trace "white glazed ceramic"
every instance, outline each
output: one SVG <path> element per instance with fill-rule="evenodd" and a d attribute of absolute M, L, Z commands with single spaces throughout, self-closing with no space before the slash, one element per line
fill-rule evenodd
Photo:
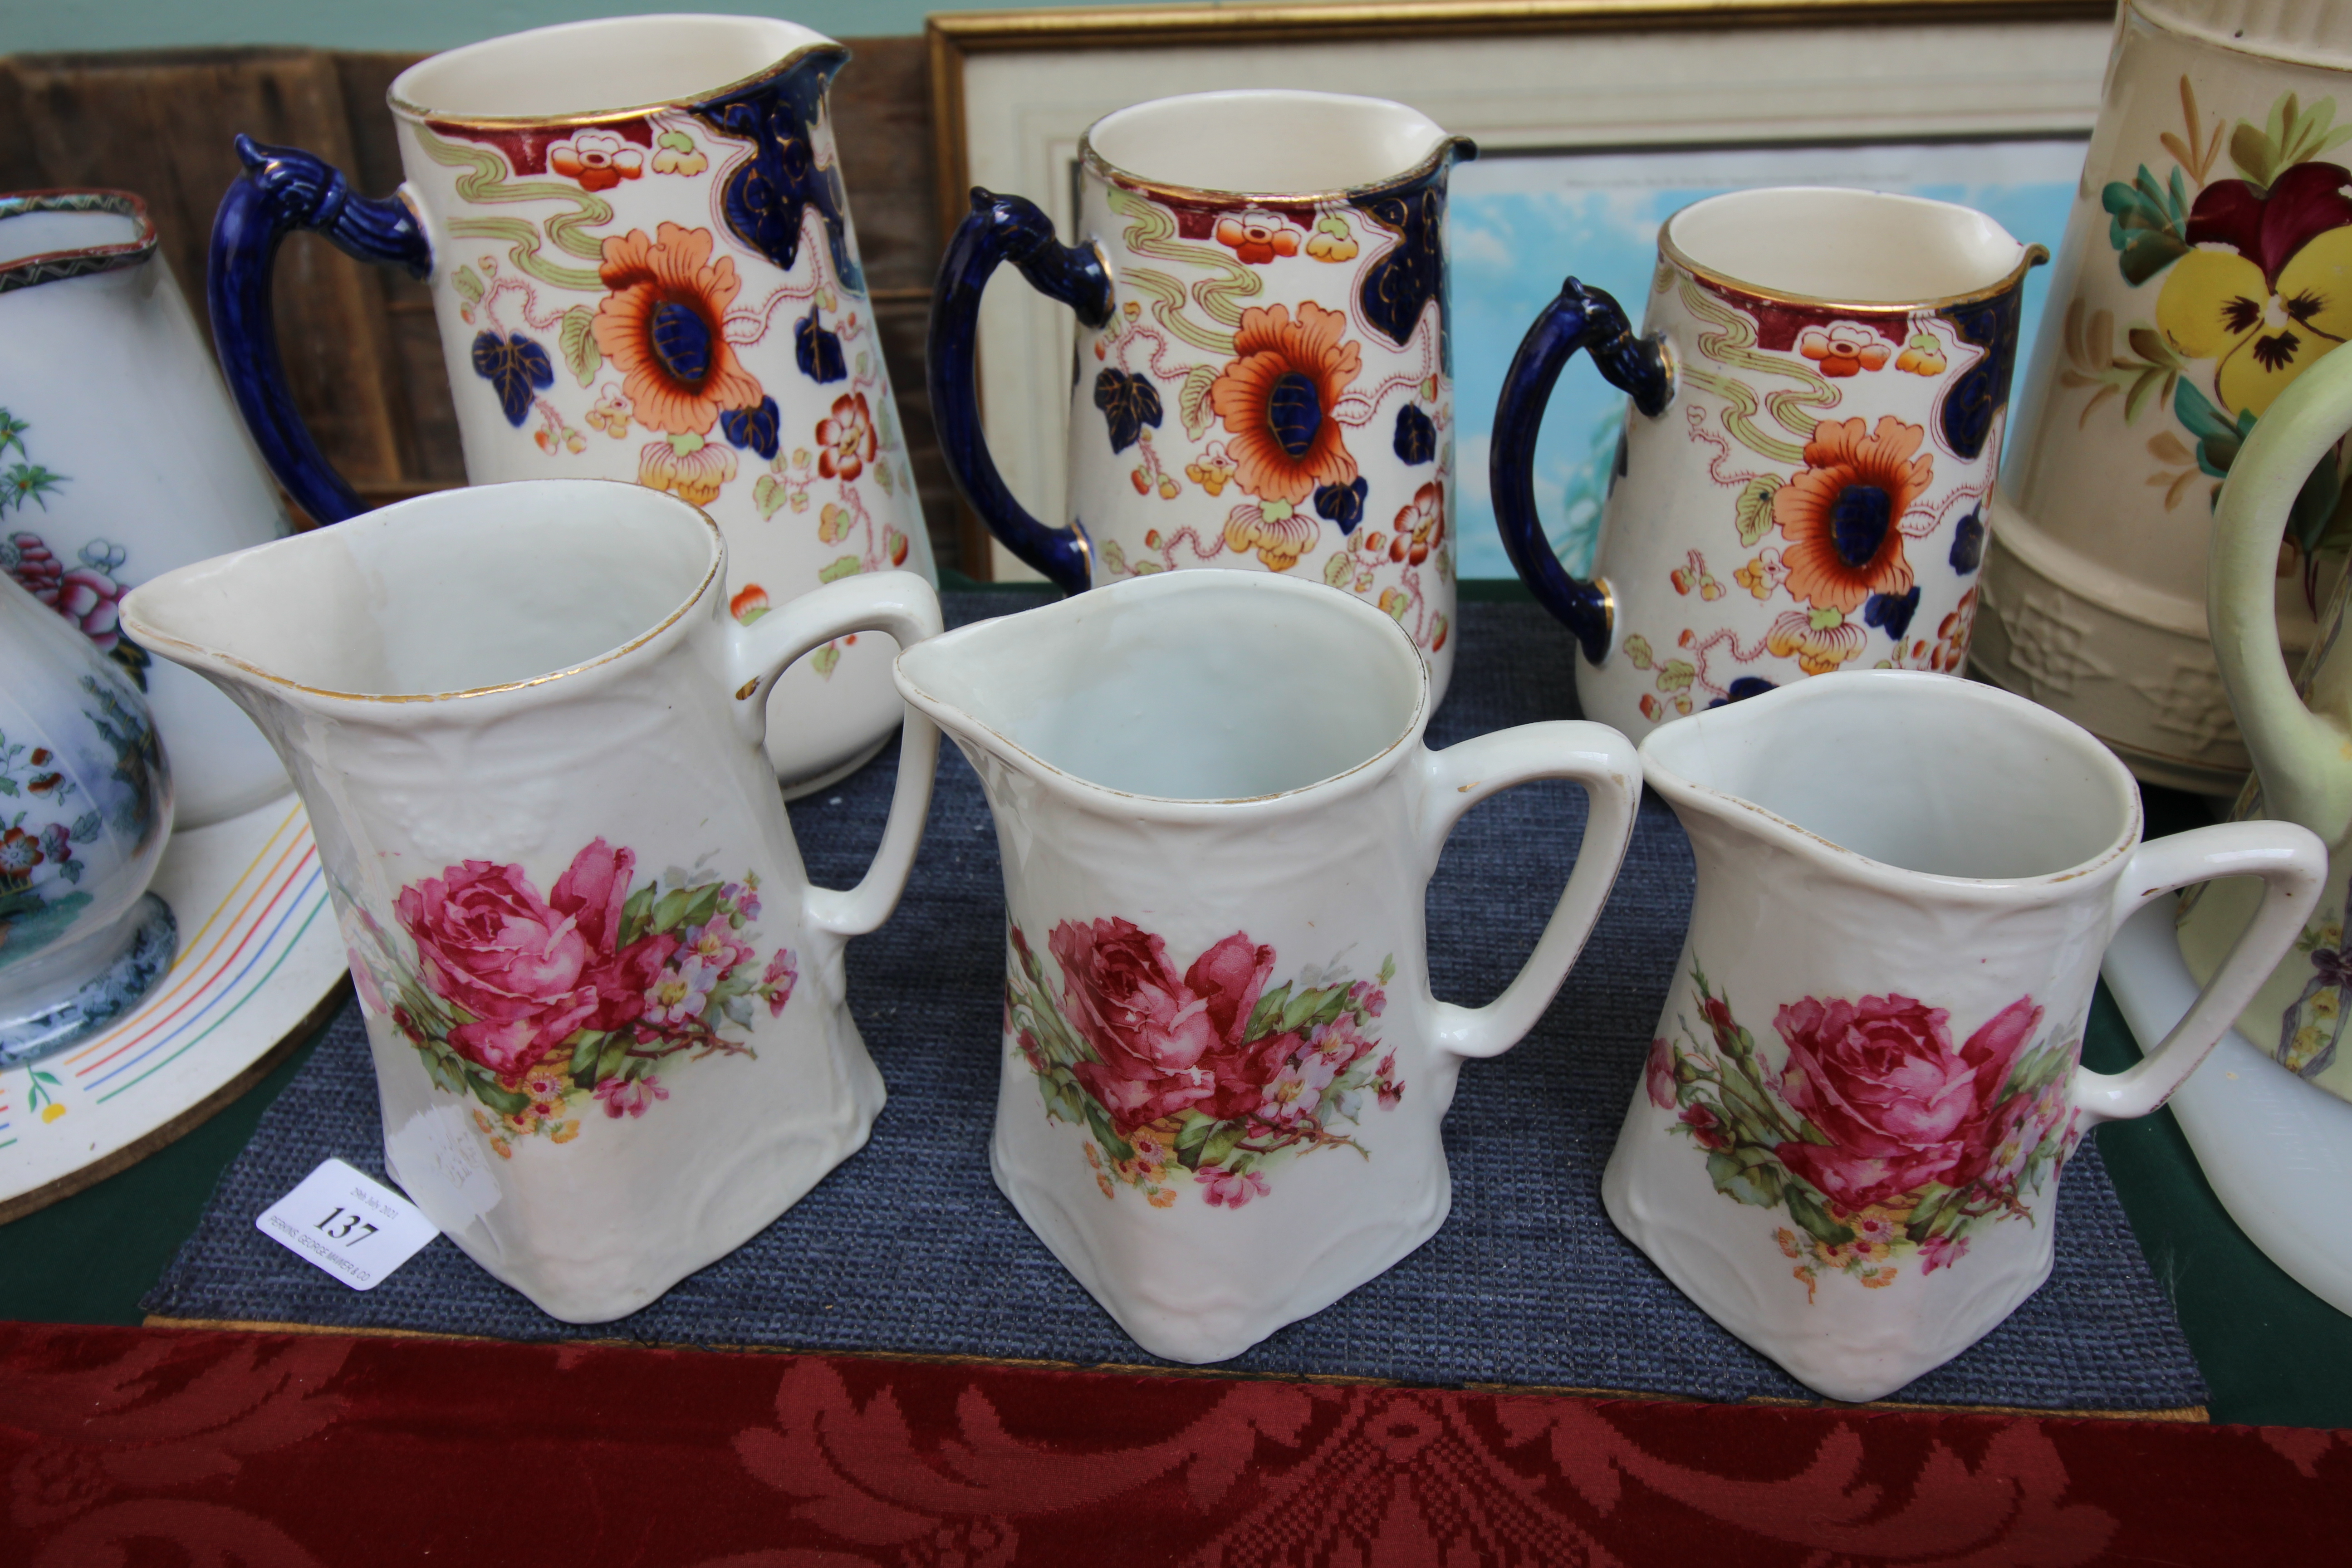
<path fill-rule="evenodd" d="M 715 523 L 683 501 L 614 482 L 545 482 L 446 491 L 161 577 L 125 600 L 125 623 L 142 644 L 216 680 L 253 714 L 287 760 L 308 807 L 367 1016 L 391 1167 L 425 1212 L 485 1268 L 560 1319 L 596 1322 L 626 1314 L 758 1232 L 864 1142 L 884 1090 L 844 1002 L 843 942 L 886 919 L 908 873 L 929 798 L 938 737 L 919 718 L 906 725 L 897 796 L 873 868 L 847 893 L 810 886 L 761 746 L 765 700 L 781 669 L 811 648 L 858 630 L 914 643 L 940 627 L 934 593 L 911 574 L 867 574 L 803 596 L 748 627 L 725 614 L 725 551 Z"/>
<path fill-rule="evenodd" d="M 430 58 L 400 74 L 388 94 L 406 178 L 399 195 L 422 230 L 396 257 L 428 275 L 470 481 L 586 477 L 635 480 L 702 506 L 728 533 L 727 605 L 745 623 L 843 575 L 903 567 L 937 580 L 848 211 L 825 94 L 849 52 L 809 27 L 762 16 L 659 15 L 570 23 L 492 39 Z M 779 775 L 794 794 L 821 786 L 876 752 L 900 719 L 886 641 L 830 644 L 782 679 L 768 748 Z M 259 148 L 247 155 L 256 179 L 300 181 L 305 154 Z"/>
<path fill-rule="evenodd" d="M 1796 187 L 1735 192 L 1684 207 L 1662 226 L 1642 346 L 1623 340 L 1616 303 L 1570 281 L 1522 346 L 1497 413 L 1494 484 L 1498 519 L 1523 577 L 1580 637 L 1576 680 L 1582 712 L 1640 737 L 1658 723 L 1817 674 L 1875 667 L 1958 671 L 1968 653 L 1988 498 L 2004 429 L 2024 277 L 2047 256 L 1969 207 L 1874 192 Z M 1633 397 L 1588 584 L 1567 577 L 1532 512 L 1533 424 L 1550 383 L 1522 395 L 1531 367 L 1565 359 L 1562 322 L 1601 336 L 1580 342 Z"/>
<path fill-rule="evenodd" d="M 1080 141 L 1077 252 L 1088 266 L 1069 417 L 1068 532 L 1053 539 L 1009 501 L 978 438 L 958 438 L 976 394 L 969 384 L 939 386 L 941 324 L 960 287 L 976 307 L 978 281 L 962 269 L 964 235 L 949 252 L 933 329 L 934 393 L 950 463 L 979 513 L 1008 545 L 1070 590 L 1197 565 L 1276 572 L 1336 586 L 1388 610 L 1425 654 L 1442 702 L 1454 662 L 1455 460 L 1445 255 L 1447 182 L 1454 164 L 1476 152 L 1414 110 L 1385 100 L 1288 89 L 1201 93 L 1135 104 L 1097 121 Z M 1029 204 L 977 192 L 966 232 L 992 222 L 1049 224 Z"/>
<path fill-rule="evenodd" d="M 2352 1100 L 2352 1052 L 2340 1052 L 2352 986 L 2345 954 L 2346 902 L 2352 894 L 2352 650 L 2340 640 L 2352 579 L 2339 576 L 2322 630 L 2296 679 L 2280 657 L 2273 573 L 2298 491 L 2316 464 L 2334 464 L 2337 447 L 2352 426 L 2352 355 L 2329 355 L 2284 391 L 2250 436 L 2223 489 L 2213 525 L 2209 594 L 2213 651 L 2255 764 L 2255 774 L 2240 796 L 2235 816 L 2295 821 L 2331 847 L 2328 885 L 2300 941 L 2238 1020 L 2238 1029 L 2298 1078 Z M 2242 882 L 2201 889 L 2180 907 L 2179 950 L 2193 973 L 2210 977 L 2258 901 Z"/>
<path fill-rule="evenodd" d="M 1391 619 L 1353 596 L 1264 574 L 1186 573 L 1116 584 L 1031 612 L 957 630 L 899 657 L 901 690 L 951 734 L 979 772 L 997 820 L 1010 917 L 1003 1072 L 991 1157 L 996 1181 L 1028 1224 L 1126 1331 L 1152 1353 L 1190 1363 L 1224 1360 L 1376 1276 L 1432 1236 L 1451 1205 L 1440 1127 L 1464 1059 L 1499 1055 L 1533 1026 L 1567 973 L 1603 903 L 1628 840 L 1639 791 L 1630 743 L 1588 721 L 1524 725 L 1432 753 L 1421 741 L 1430 705 L 1427 667 Z M 1469 806 L 1512 784 L 1570 777 L 1586 788 L 1591 808 L 1576 866 L 1541 940 L 1510 987 L 1480 1009 L 1437 1002 L 1429 990 L 1423 893 L 1451 826 Z"/>
<path fill-rule="evenodd" d="M 171 274 L 142 203 L 127 192 L 39 191 L 0 196 L 0 466 L 10 472 L 0 496 L 0 569 L 79 626 L 98 648 L 121 663 L 144 693 L 172 755 L 180 826 L 196 827 L 239 815 L 288 792 L 290 784 L 264 738 L 217 690 L 185 669 L 152 663 L 117 630 L 118 602 L 130 584 L 178 566 L 291 532 L 287 514 L 226 394 L 218 370 Z"/>
<path fill-rule="evenodd" d="M 1864 671 L 1809 682 L 1660 729 L 1643 744 L 1644 773 L 1688 829 L 1697 870 L 1691 933 L 1601 1190 L 1611 1218 L 1718 1322 L 1826 1396 L 1879 1398 L 1960 1352 L 1996 1326 L 2049 1275 L 2057 1174 L 2088 1124 L 2152 1112 L 2204 1058 L 2309 913 L 2326 868 L 2322 845 L 2290 823 L 2230 823 L 2142 845 L 2138 793 L 2127 770 L 2089 733 L 2021 698 L 1935 673 Z M 2269 886 L 2261 918 L 2197 1005 L 2141 1067 L 2108 1077 L 2076 1065 L 2102 954 L 2123 919 L 2173 888 L 2228 875 L 2259 877 Z"/>
<path fill-rule="evenodd" d="M 174 912 L 146 890 L 172 831 L 173 780 L 146 706 L 124 668 L 101 655 L 77 629 L 11 582 L 0 584 L 0 1067 L 11 1067 L 64 1048 L 127 1013 L 170 965 L 176 947 Z"/>
<path fill-rule="evenodd" d="M 2352 1208 L 2341 1197 L 2352 1185 L 2352 1105 L 2275 1068 L 2270 1054 L 2232 1028 L 2204 1064 L 2181 1085 L 2168 1103 L 2215 1194 L 2247 1237 L 2300 1283 L 2343 1312 L 2352 1313 Z M 2186 1011 L 2200 989 L 2177 945 L 2173 911 L 2157 905 L 2135 916 L 2118 931 L 2103 965 L 2103 976 L 2137 1041 L 2159 1041 Z"/>
<path fill-rule="evenodd" d="M 2121 5 L 2104 100 L 2055 268 L 2039 339 L 2020 391 L 2021 424 L 1998 489 L 1974 672 L 2058 710 L 2101 736 L 2147 781 L 2218 795 L 2236 791 L 2250 765 L 2207 637 L 2207 558 L 2215 495 L 2251 427 L 2286 385 L 2352 331 L 2352 6 L 2336 0 L 2127 0 Z M 2340 473 L 2316 480 L 2305 531 L 2275 574 L 2281 642 L 2292 652 L 2309 647 L 2322 592 L 2309 545 L 2332 557 L 2352 543 Z"/>

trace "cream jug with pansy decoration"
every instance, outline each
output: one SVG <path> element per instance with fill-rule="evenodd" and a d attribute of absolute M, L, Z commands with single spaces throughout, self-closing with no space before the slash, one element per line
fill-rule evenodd
<path fill-rule="evenodd" d="M 1961 1352 L 1997 1326 L 2050 1275 L 2059 1172 L 2091 1125 L 2155 1111 L 2201 1062 L 2315 913 L 2327 863 L 2321 840 L 2291 822 L 2224 823 L 2144 843 L 2139 790 L 2121 762 L 2087 731 L 2021 697 L 1931 671 L 1861 670 L 1773 690 L 1659 727 L 1641 745 L 1644 776 L 1688 830 L 1696 872 L 1690 931 L 1601 1190 L 1612 1220 L 1717 1322 L 1820 1393 L 1840 1400 L 1876 1400 Z M 2179 1026 L 2128 1072 L 2104 1076 L 2079 1066 L 2083 1033 L 2108 942 L 2129 915 L 2174 889 L 2228 877 L 2253 880 L 2259 907 Z"/>
<path fill-rule="evenodd" d="M 1430 1238 L 1449 1213 L 1451 1187 L 1440 1129 L 1465 1060 L 1501 1055 L 1535 1024 L 1569 972 L 1602 907 L 1629 839 L 1641 787 L 1629 742 L 1585 721 L 1525 724 L 1432 752 L 1421 740 L 1433 703 L 1428 665 L 1397 621 L 1359 597 L 1271 573 L 1185 572 L 1112 584 L 1028 613 L 961 628 L 900 655 L 898 678 L 909 703 L 946 728 L 978 771 L 997 823 L 1008 907 L 1000 1085 L 990 1158 L 996 1183 L 1041 1240 L 1143 1349 L 1181 1363 L 1220 1362 L 1372 1279 Z M 1577 781 L 1589 801 L 1572 874 L 1528 963 L 1496 999 L 1475 1009 L 1438 1001 L 1430 991 L 1424 892 L 1453 825 L 1482 798 L 1539 777 Z"/>
<path fill-rule="evenodd" d="M 340 173 L 305 152 L 238 142 L 247 172 L 226 196 L 214 230 L 209 298 L 215 339 L 244 417 L 288 492 L 322 523 L 352 516 L 362 503 L 320 455 L 292 404 L 273 342 L 270 264 L 285 234 L 310 228 L 359 258 L 399 267 L 431 285 L 470 482 L 587 477 L 635 482 L 702 506 L 729 533 L 729 613 L 746 625 L 825 583 L 898 567 L 935 575 L 835 157 L 825 92 L 849 52 L 810 28 L 765 17 L 682 15 L 613 18 L 541 28 L 439 54 L 404 71 L 389 90 L 407 181 L 393 199 L 361 197 Z M 769 754 L 788 790 L 816 789 L 877 752 L 899 718 L 886 642 L 870 637 L 822 647 L 780 682 Z"/>
<path fill-rule="evenodd" d="M 918 715 L 907 718 L 892 811 L 867 876 L 847 891 L 811 885 L 762 746 L 770 689 L 795 659 L 849 634 L 879 634 L 908 647 L 940 630 L 936 594 L 912 573 L 860 574 L 803 595 L 748 626 L 727 610 L 723 536 L 707 514 L 652 489 L 588 479 L 453 489 L 162 575 L 125 598 L 123 622 L 142 646 L 213 680 L 257 721 L 291 771 L 311 821 L 373 1052 L 389 1173 L 461 1249 L 557 1319 L 601 1322 L 634 1310 L 767 1226 L 865 1142 L 885 1092 L 845 1002 L 844 943 L 887 917 L 911 868 L 935 771 L 937 731 Z"/>
<path fill-rule="evenodd" d="M 1375 605 L 1403 626 L 1428 660 L 1442 702 L 1453 665 L 1454 441 L 1446 256 L 1446 193 L 1452 167 L 1477 152 L 1409 107 L 1377 99 L 1290 89 L 1205 92 L 1137 104 L 1098 120 L 1081 139 L 1077 243 L 1061 244 L 1046 214 L 1024 197 L 979 190 L 941 264 L 929 341 L 931 400 L 951 475 L 968 504 L 1012 553 L 1068 592 L 1173 570 L 1204 566 L 1269 572 L 1324 584 Z M 1047 527 L 1013 497 L 988 450 L 974 378 L 979 311 L 990 276 L 1010 261 L 1038 291 L 1072 307 L 1081 329 L 1070 411 L 1066 526 Z"/>

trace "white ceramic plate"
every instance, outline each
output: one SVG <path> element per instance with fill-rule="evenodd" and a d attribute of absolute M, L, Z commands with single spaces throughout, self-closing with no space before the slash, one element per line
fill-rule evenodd
<path fill-rule="evenodd" d="M 2347 1314 L 2352 1312 L 2352 1206 L 2343 1201 L 2352 1185 L 2352 1104 L 2296 1078 L 2232 1029 L 2169 1103 L 2210 1183 L 2235 1223 L 2263 1252 L 2305 1287 Z M 2142 911 L 2120 929 L 2105 957 L 2104 975 L 2143 1051 L 2153 1047 L 2186 1012 L 2199 991 L 2174 941 L 2174 900 L 2165 898 Z"/>
<path fill-rule="evenodd" d="M 173 834 L 150 887 L 173 908 L 179 923 L 179 952 L 170 972 L 132 1016 L 72 1049 L 0 1073 L 0 1223 L 83 1188 L 182 1135 L 249 1088 L 339 1002 L 347 963 L 306 816 L 291 793 L 243 816 Z"/>

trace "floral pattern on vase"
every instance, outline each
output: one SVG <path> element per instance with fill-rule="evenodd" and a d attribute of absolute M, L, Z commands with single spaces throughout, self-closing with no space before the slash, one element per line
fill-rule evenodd
<path fill-rule="evenodd" d="M 440 267 L 458 318 L 473 330 L 472 369 L 495 393 L 504 421 L 558 463 L 550 472 L 623 476 L 597 436 L 636 443 L 634 479 L 718 513 L 736 545 L 744 521 L 776 522 L 780 514 L 814 521 L 818 564 L 810 582 L 784 585 L 775 562 L 737 551 L 765 592 L 783 597 L 846 575 L 905 566 L 912 552 L 913 482 L 842 203 L 839 181 L 816 99 L 830 70 L 790 73 L 743 97 L 625 121 L 540 147 L 528 137 L 443 121 L 415 128 L 431 161 L 466 169 L 469 202 L 564 197 L 574 210 L 518 222 L 530 236 L 504 253 L 455 244 Z M 629 224 L 606 197 L 648 183 L 708 185 L 720 222 Z M 775 376 L 834 388 L 805 424 Z M 541 249 L 541 235 L 553 250 L 591 260 L 587 268 L 559 263 Z M 823 243 L 802 244 L 804 226 Z"/>
<path fill-rule="evenodd" d="M 122 546 L 101 538 L 84 542 L 73 565 L 60 561 L 40 533 L 21 529 L 0 536 L 0 570 L 83 632 L 99 649 L 121 665 L 142 692 L 147 689 L 148 654 L 119 631 L 117 605 L 133 585 L 119 575 L 129 552 Z M 22 437 L 32 426 L 0 406 L 0 458 L 13 449 L 17 460 L 0 472 L 0 521 L 13 509 L 21 515 L 28 502 L 47 510 L 47 499 L 69 480 L 32 459 Z"/>
<path fill-rule="evenodd" d="M 756 876 L 733 882 L 675 869 L 633 886 L 635 855 L 598 837 L 581 849 L 544 897 L 520 865 L 471 859 L 401 889 L 394 908 L 404 942 L 362 913 L 351 955 L 363 1005 L 390 1022 L 418 1052 L 436 1087 L 479 1101 L 473 1118 L 503 1159 L 517 1140 L 536 1135 L 562 1144 L 578 1136 L 583 1117 L 599 1110 L 609 1119 L 638 1118 L 670 1095 L 657 1069 L 689 1059 L 753 1054 L 740 1033 L 752 1026 L 758 1004 L 781 1016 L 800 976 L 794 954 L 781 947 L 761 965 L 751 924 L 761 912 Z"/>
<path fill-rule="evenodd" d="M 1392 1049 L 1382 1051 L 1380 1022 L 1395 963 L 1384 957 L 1373 980 L 1351 980 L 1342 965 L 1304 973 L 1269 988 L 1276 953 L 1239 931 L 1213 944 L 1180 974 L 1162 938 L 1117 917 L 1056 924 L 1046 944 L 1062 975 L 1058 996 L 1045 964 L 1017 924 L 1012 928 L 1004 1033 L 1035 1076 L 1048 1118 L 1087 1129 L 1085 1156 L 1106 1199 L 1129 1185 L 1154 1207 L 1168 1208 L 1192 1185 L 1210 1206 L 1238 1208 L 1272 1191 L 1266 1173 L 1286 1159 L 1329 1147 L 1370 1156 L 1355 1134 L 1334 1131 L 1335 1123 L 1360 1124 L 1369 1103 L 1393 1110 L 1404 1093 Z"/>
<path fill-rule="evenodd" d="M 1680 1014 L 1683 1040 L 1654 1039 L 1645 1070 L 1646 1098 L 1702 1151 L 1715 1190 L 1741 1204 L 1784 1211 L 1791 1222 L 1772 1234 L 1811 1301 L 1822 1273 L 1843 1273 L 1869 1289 L 1887 1287 L 1912 1258 L 1927 1276 L 1958 1262 L 1979 1226 L 2031 1215 L 2021 1199 L 2054 1178 L 2080 1135 L 2066 1089 L 2080 1042 L 2040 1034 L 2044 1008 L 2021 995 L 1954 1047 L 1948 1010 L 1893 993 L 1853 999 L 1805 997 L 1778 1007 L 1773 1022 L 1787 1054 L 1776 1071 L 1695 963 L 1690 975 L 1705 1037 Z"/>
<path fill-rule="evenodd" d="M 1432 655 L 1449 638 L 1454 548 L 1448 515 L 1454 461 L 1441 236 L 1444 194 L 1433 182 L 1393 199 L 1374 197 L 1290 209 L 1199 207 L 1171 195 L 1110 182 L 1099 197 L 1118 228 L 1118 308 L 1104 328 L 1080 340 L 1097 365 L 1073 416 L 1072 442 L 1105 442 L 1141 502 L 1081 508 L 1102 576 L 1112 579 L 1240 560 L 1276 573 L 1302 569 L 1328 585 L 1374 601 Z"/>
<path fill-rule="evenodd" d="M 2118 325 L 2113 313 L 2074 301 L 2066 313 L 2060 386 L 2091 393 L 2075 417 L 2084 426 L 2109 405 L 2128 426 L 2153 407 L 2158 427 L 2145 446 L 2154 461 L 2146 480 L 2173 510 L 2201 488 L 2211 503 L 2251 429 L 2280 393 L 2318 358 L 2352 336 L 2352 169 L 2328 156 L 2352 142 L 2352 125 L 2336 126 L 2335 100 L 2280 94 L 2263 119 L 2207 117 L 2187 76 L 2180 79 L 2181 129 L 2158 139 L 2173 167 L 2162 177 L 2144 163 L 2131 181 L 2110 181 L 2100 193 L 2119 275 L 2135 290 L 2156 284 L 2151 317 Z M 2288 534 L 2314 609 L 2319 587 L 2315 557 L 2352 541 L 2352 494 L 2340 446 L 2336 461 L 2319 464 L 2297 498 Z"/>

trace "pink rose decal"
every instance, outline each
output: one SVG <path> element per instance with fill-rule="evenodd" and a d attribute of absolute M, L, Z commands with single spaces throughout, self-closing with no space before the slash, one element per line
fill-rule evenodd
<path fill-rule="evenodd" d="M 1057 922 L 1039 954 L 1017 925 L 1012 927 L 1003 1025 L 1007 1047 L 1039 1079 L 1047 1119 L 1081 1124 L 1093 1185 L 1115 1201 L 1120 1184 L 1139 1189 L 1150 1206 L 1166 1209 L 1189 1187 L 1212 1207 L 1238 1207 L 1270 1190 L 1263 1167 L 1270 1161 L 1328 1147 L 1363 1148 L 1345 1131 L 1370 1100 L 1392 1110 L 1404 1095 L 1394 1049 L 1381 1055 L 1380 1018 L 1396 966 L 1385 957 L 1374 981 L 1353 980 L 1338 963 L 1273 984 L 1276 951 L 1239 930 L 1211 945 L 1181 972 L 1163 938 L 1119 917 Z"/>
<path fill-rule="evenodd" d="M 1238 1037 L 1272 968 L 1273 949 L 1252 946 L 1244 933 L 1235 932 L 1204 952 L 1181 978 L 1174 973 L 1162 939 L 1117 919 L 1057 924 L 1047 944 L 1064 973 L 1063 1010 L 1101 1060 L 1077 1068 L 1078 1078 L 1097 1096 L 1121 1133 L 1204 1101 L 1253 1094 L 1273 1076 L 1263 1051 L 1244 1051 Z"/>
<path fill-rule="evenodd" d="M 1983 1172 L 1995 1142 L 1995 1100 L 2019 1055 L 2040 1025 L 2043 1010 L 2022 997 L 1985 1024 L 1957 1051 L 1951 1047 L 1947 1011 L 1893 994 L 1823 1003 L 1810 997 L 1779 1010 L 1774 1026 L 1790 1048 L 1779 1087 L 1786 1102 L 1832 1141 L 1829 1146 L 1794 1140 L 1775 1149 L 1790 1168 L 1848 1210 L 1890 1202 L 1930 1184 L 1962 1186 Z"/>
<path fill-rule="evenodd" d="M 422 1056 L 437 1088 L 481 1101 L 472 1118 L 502 1158 L 512 1158 L 512 1140 L 541 1135 L 560 1145 L 578 1137 L 582 1114 L 600 1105 L 612 1119 L 637 1119 L 669 1095 L 649 1067 L 677 1054 L 749 1056 L 759 1001 L 780 1013 L 799 975 L 790 950 L 778 949 L 761 973 L 751 920 L 759 907 L 757 876 L 698 880 L 677 871 L 633 887 L 636 856 L 599 837 L 580 849 L 543 897 L 521 865 L 470 858 L 399 890 L 394 904 L 398 933 L 362 915 L 350 957 L 365 997 Z"/>
<path fill-rule="evenodd" d="M 1958 1264 L 1976 1228 L 2036 1214 L 2029 1202 L 2058 1171 L 2074 1144 L 2074 1114 L 2067 1096 L 2080 1037 L 2042 1037 L 2045 1010 L 2028 994 L 2010 1003 L 1955 1047 L 1948 1010 L 1895 992 L 1853 998 L 1808 996 L 1778 1007 L 1773 1023 L 1787 1050 L 1776 1069 L 1734 1016 L 1731 1001 L 1694 964 L 1689 976 L 1705 1034 L 1682 1022 L 1680 1037 L 1654 1040 L 1644 1069 L 1643 1098 L 1675 1117 L 1668 1129 L 1705 1154 L 1706 1174 L 1719 1194 L 1743 1205 L 1784 1211 L 1790 1222 L 1769 1233 L 1811 1300 L 1823 1274 L 1845 1275 L 1865 1289 L 1885 1288 L 1906 1275 L 1934 1276 Z"/>

